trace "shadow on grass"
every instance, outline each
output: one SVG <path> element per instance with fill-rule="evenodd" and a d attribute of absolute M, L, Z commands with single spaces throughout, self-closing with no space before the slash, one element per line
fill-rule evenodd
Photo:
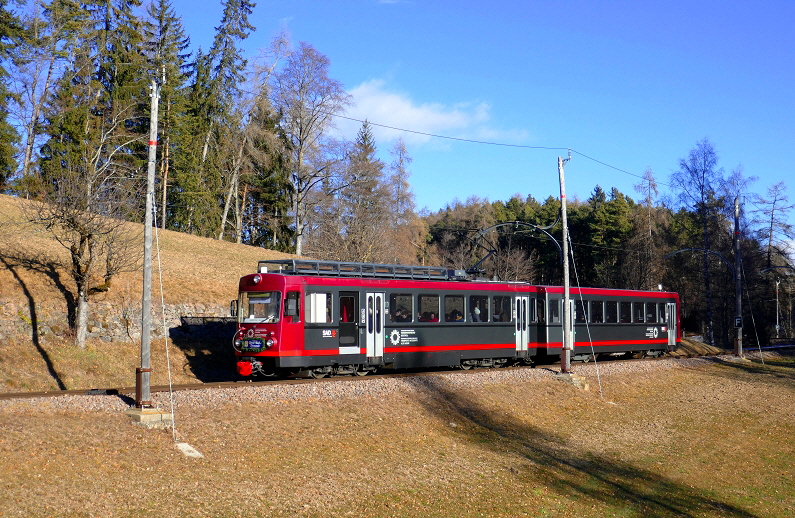
<path fill-rule="evenodd" d="M 182 317 L 180 326 L 168 330 L 173 343 L 184 352 L 188 363 L 187 367 L 199 381 L 204 382 L 236 381 L 241 379 L 236 370 L 236 362 L 232 345 L 232 339 L 236 330 L 235 319 L 226 317 Z"/>
<path fill-rule="evenodd" d="M 66 387 L 55 368 L 53 363 L 47 352 L 41 345 L 38 328 L 39 324 L 35 298 L 24 281 L 17 272 L 14 265 L 4 256 L 0 256 L 0 261 L 11 273 L 22 289 L 28 302 L 31 327 L 31 341 L 44 362 L 48 372 L 55 382 L 60 390 L 66 390 Z"/>
<path fill-rule="evenodd" d="M 682 516 L 711 515 L 750 517 L 755 515 L 741 508 L 706 496 L 697 490 L 655 473 L 618 460 L 590 453 L 583 455 L 580 447 L 557 436 L 525 423 L 515 421 L 510 415 L 500 414 L 483 407 L 460 392 L 449 387 L 442 381 L 430 377 L 425 379 L 431 396 L 425 403 L 430 411 L 447 419 L 458 417 L 475 425 L 470 434 L 469 439 L 493 449 L 496 454 L 503 455 L 506 451 L 521 455 L 536 466 L 532 476 L 533 486 L 543 483 L 562 497 L 574 500 L 584 498 L 620 510 L 622 515 L 644 515 L 649 516 L 678 515 Z"/>
<path fill-rule="evenodd" d="M 779 353 L 774 357 L 766 357 L 763 363 L 757 358 L 750 361 L 734 360 L 727 360 L 716 358 L 710 360 L 716 363 L 729 368 L 727 369 L 712 370 L 708 373 L 712 376 L 735 379 L 744 374 L 749 375 L 753 381 L 779 385 L 783 383 L 791 386 L 795 385 L 795 350 L 784 353 Z"/>

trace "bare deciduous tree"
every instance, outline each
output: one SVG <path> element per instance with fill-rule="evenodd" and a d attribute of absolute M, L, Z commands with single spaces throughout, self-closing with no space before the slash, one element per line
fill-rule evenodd
<path fill-rule="evenodd" d="M 340 82 L 328 77 L 329 59 L 307 43 L 302 42 L 297 51 L 288 57 L 284 68 L 274 75 L 273 90 L 274 107 L 281 113 L 282 119 L 281 125 L 289 142 L 290 162 L 289 166 L 292 185 L 291 200 L 296 236 L 296 255 L 302 255 L 307 221 L 311 215 L 314 190 L 329 182 L 339 170 L 335 167 L 342 158 L 338 153 L 340 148 L 327 136 L 327 130 L 333 126 L 333 116 L 341 112 L 351 101 Z"/>
<path fill-rule="evenodd" d="M 795 240 L 795 228 L 788 222 L 788 213 L 795 208 L 795 204 L 790 204 L 786 191 L 785 183 L 783 181 L 768 188 L 766 197 L 759 196 L 756 201 L 759 208 L 754 211 L 755 218 L 762 227 L 759 233 L 760 240 L 767 242 L 766 251 L 768 269 L 773 265 L 773 255 L 779 255 L 786 256 L 787 251 L 787 240 Z"/>
<path fill-rule="evenodd" d="M 103 182 L 88 189 L 82 176 L 65 176 L 58 179 L 57 189 L 43 201 L 30 201 L 25 209 L 27 220 L 42 226 L 68 251 L 70 263 L 61 266 L 70 273 L 75 285 L 75 317 L 74 328 L 76 346 L 85 347 L 88 328 L 88 310 L 89 296 L 95 293 L 109 291 L 115 274 L 136 269 L 141 253 L 140 238 L 123 219 L 137 203 L 135 198 L 142 196 L 141 192 L 131 192 L 128 185 L 123 186 L 116 182 Z"/>

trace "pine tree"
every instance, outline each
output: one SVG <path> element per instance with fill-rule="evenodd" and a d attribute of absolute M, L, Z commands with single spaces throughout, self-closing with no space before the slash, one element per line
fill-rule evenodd
<path fill-rule="evenodd" d="M 54 0 L 37 5 L 23 20 L 24 34 L 16 43 L 16 51 L 13 61 L 14 69 L 13 76 L 18 106 L 18 120 L 23 139 L 19 154 L 22 162 L 14 189 L 27 197 L 38 195 L 42 191 L 41 180 L 36 169 L 37 151 L 45 138 L 43 120 L 45 107 L 50 98 L 61 71 L 68 63 L 68 59 L 86 18 L 84 11 L 72 0 Z"/>
<path fill-rule="evenodd" d="M 225 0 L 223 16 L 220 25 L 215 28 L 216 34 L 209 55 L 213 67 L 212 72 L 213 83 L 216 94 L 217 110 L 218 114 L 222 114 L 233 106 L 240 93 L 240 85 L 245 83 L 246 60 L 243 58 L 237 42 L 244 41 L 255 28 L 248 22 L 248 18 L 256 4 L 248 0 Z"/>
<path fill-rule="evenodd" d="M 169 0 L 159 0 L 147 7 L 147 18 L 144 22 L 145 46 L 149 67 L 149 75 L 160 82 L 160 105 L 158 127 L 159 183 L 161 206 L 160 224 L 163 229 L 167 229 L 168 211 L 168 185 L 175 140 L 172 135 L 178 131 L 177 122 L 186 109 L 187 99 L 187 82 L 193 70 L 189 61 L 191 53 L 187 51 L 191 40 L 185 33 L 180 19 L 175 12 Z"/>
<path fill-rule="evenodd" d="M 249 156 L 250 172 L 241 176 L 243 205 L 241 227 L 242 241 L 248 244 L 288 252 L 294 252 L 293 237 L 289 213 L 290 207 L 289 202 L 291 186 L 284 150 L 287 143 L 284 135 L 278 132 L 278 116 L 273 110 L 266 95 L 262 95 L 251 116 L 250 125 L 259 131 L 252 132 Z M 263 85 L 263 89 L 267 91 L 267 85 Z"/>
<path fill-rule="evenodd" d="M 177 117 L 173 138 L 175 148 L 180 151 L 173 156 L 173 173 L 168 195 L 169 216 L 168 228 L 179 231 L 208 237 L 213 234 L 220 221 L 220 211 L 221 181 L 215 153 L 210 153 L 209 148 L 214 146 L 214 135 L 212 114 L 214 101 L 211 85 L 211 64 L 208 56 L 199 49 L 195 62 L 195 71 L 192 82 L 188 88 L 185 111 Z"/>
<path fill-rule="evenodd" d="M 15 157 L 15 146 L 20 140 L 19 134 L 9 121 L 9 114 L 10 104 L 13 100 L 8 87 L 8 73 L 2 64 L 11 58 L 14 48 L 12 41 L 19 38 L 22 32 L 22 28 L 19 19 L 8 9 L 6 0 L 0 0 L 0 56 L 3 56 L 0 60 L 0 192 L 6 188 L 6 182 L 16 172 L 17 164 Z"/>

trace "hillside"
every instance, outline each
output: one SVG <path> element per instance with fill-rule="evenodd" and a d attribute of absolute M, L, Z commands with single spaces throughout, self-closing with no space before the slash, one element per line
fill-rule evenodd
<path fill-rule="evenodd" d="M 165 299 L 168 304 L 190 302 L 227 304 L 235 296 L 239 277 L 256 269 L 257 260 L 288 257 L 283 253 L 160 229 L 159 240 Z M 23 208 L 26 201 L 0 194 L 0 240 L 2 247 L 0 258 L 14 265 L 27 261 L 40 265 L 68 262 L 67 250 L 53 239 L 48 232 L 25 221 Z M 34 288 L 39 303 L 57 302 L 61 297 L 55 286 L 47 276 L 34 271 L 29 267 L 19 266 L 16 270 L 30 289 Z M 106 300 L 115 301 L 124 296 L 141 298 L 141 270 L 120 275 L 106 296 Z M 0 297 L 25 297 L 5 263 L 0 270 Z M 141 256 L 143 252 L 143 225 L 130 223 L 128 227 L 131 234 L 141 237 Z M 58 272 L 66 283 L 69 273 L 58 267 Z M 153 297 L 159 297 L 159 289 L 155 281 L 153 288 Z"/>
<path fill-rule="evenodd" d="M 91 297 L 88 345 L 84 351 L 73 346 L 67 323 L 67 295 L 62 290 L 75 291 L 64 264 L 68 264 L 68 252 L 43 229 L 29 224 L 24 217 L 25 200 L 0 195 L 0 373 L 0 392 L 32 391 L 133 386 L 135 367 L 140 366 L 140 316 L 142 275 L 140 270 L 119 275 L 108 292 Z M 233 379 L 235 372 L 227 328 L 193 330 L 180 326 L 180 316 L 227 316 L 229 300 L 235 299 L 239 277 L 254 270 L 258 260 L 288 257 L 282 253 L 168 231 L 159 231 L 164 296 L 166 307 L 166 326 L 161 325 L 159 275 L 154 272 L 152 349 L 153 385 L 167 384 L 166 350 L 170 358 L 172 381 L 179 383 Z M 687 342 L 682 349 L 683 354 L 699 355 L 714 352 L 702 344 Z M 128 224 L 129 233 L 142 237 L 142 224 Z"/>
<path fill-rule="evenodd" d="M 97 331 L 84 352 L 76 351 L 71 347 L 67 319 L 67 299 L 75 288 L 64 265 L 69 265 L 68 251 L 43 228 L 30 224 L 25 217 L 27 201 L 0 194 L 0 382 L 0 390 L 44 390 L 60 387 L 81 388 L 128 382 L 138 354 L 142 281 L 141 270 L 123 273 L 114 279 L 109 291 L 91 297 L 92 312 L 88 325 Z M 221 316 L 226 314 L 230 300 L 235 299 L 239 277 L 254 271 L 258 260 L 284 258 L 285 254 L 264 249 L 162 230 L 158 234 L 164 301 L 171 311 L 190 316 Z M 195 379 L 194 366 L 185 370 L 185 354 L 198 354 L 208 346 L 196 344 L 171 343 L 177 358 L 171 360 L 188 379 Z M 102 335 L 101 330 L 123 325 L 118 320 L 126 322 L 127 340 L 119 340 L 117 335 Z M 153 307 L 161 307 L 156 254 L 154 264 Z M 133 236 L 140 237 L 143 255 L 143 225 L 130 223 L 125 226 Z M 158 367 L 157 346 L 153 343 L 153 366 Z"/>

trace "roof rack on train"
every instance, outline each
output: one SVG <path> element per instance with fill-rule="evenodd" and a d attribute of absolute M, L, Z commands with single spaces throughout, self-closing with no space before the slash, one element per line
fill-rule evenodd
<path fill-rule="evenodd" d="M 394 279 L 442 280 L 469 280 L 468 274 L 463 270 L 451 270 L 441 267 L 401 265 L 350 262 L 322 261 L 298 259 L 285 259 L 281 260 L 262 260 L 258 262 L 258 273 L 276 273 L 296 275 L 306 275 L 352 277 L 368 277 Z"/>

